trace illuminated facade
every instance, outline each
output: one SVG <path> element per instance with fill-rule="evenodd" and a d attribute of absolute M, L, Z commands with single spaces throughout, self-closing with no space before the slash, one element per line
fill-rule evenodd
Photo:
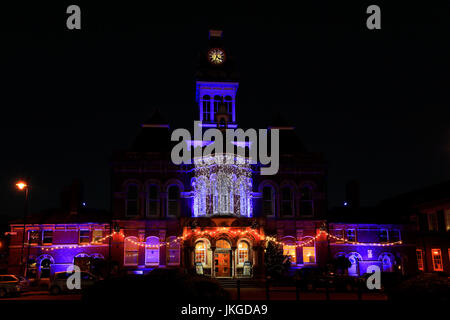
<path fill-rule="evenodd" d="M 327 223 L 326 164 L 322 154 L 308 152 L 296 135 L 293 127 L 285 123 L 282 119 L 274 118 L 268 128 L 280 130 L 280 165 L 278 173 L 272 176 L 261 176 L 256 168 L 261 164 L 250 165 L 248 159 L 226 154 L 216 154 L 212 157 L 195 159 L 193 165 L 175 165 L 171 160 L 170 127 L 157 110 L 150 119 L 142 124 L 142 131 L 129 149 L 115 153 L 111 165 L 112 216 L 100 221 L 94 216 L 81 218 L 76 209 L 66 213 L 72 220 L 63 221 L 48 219 L 27 224 L 27 242 L 25 251 L 36 278 L 43 278 L 74 263 L 84 264 L 107 260 L 111 272 L 124 273 L 146 273 L 155 268 L 179 267 L 193 273 L 199 273 L 213 277 L 259 277 L 264 275 L 264 251 L 267 239 L 272 239 L 282 245 L 285 254 L 291 256 L 293 269 L 308 266 L 324 266 L 333 258 L 344 255 L 350 259 L 352 265 L 348 272 L 353 275 L 362 274 L 369 264 L 376 264 L 388 272 L 394 271 L 394 266 L 406 264 L 408 249 L 403 243 L 402 226 Z M 191 127 L 194 120 L 201 120 L 203 128 L 216 128 L 220 130 L 237 127 L 239 81 L 232 57 L 223 45 L 221 31 L 211 31 L 207 50 L 201 52 L 196 80 L 196 116 L 191 119 L 186 115 L 186 127 Z M 23 224 L 11 224 L 11 268 L 19 269 Z M 207 144 L 193 140 L 193 148 L 202 148 Z M 250 144 L 244 143 L 238 147 L 251 148 Z M 387 232 L 391 240 L 387 241 L 383 232 Z M 220 51 L 223 56 L 210 58 Z M 412 270 L 414 266 L 401 268 Z"/>

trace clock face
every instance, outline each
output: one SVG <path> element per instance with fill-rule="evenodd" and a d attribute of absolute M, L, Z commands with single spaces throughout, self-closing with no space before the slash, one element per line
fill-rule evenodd
<path fill-rule="evenodd" d="M 222 64 L 225 60 L 225 54 L 223 50 L 219 48 L 213 48 L 208 51 L 208 60 L 213 64 Z"/>

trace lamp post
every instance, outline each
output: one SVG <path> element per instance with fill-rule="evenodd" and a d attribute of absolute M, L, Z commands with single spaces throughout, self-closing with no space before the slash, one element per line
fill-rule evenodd
<path fill-rule="evenodd" d="M 28 184 L 24 181 L 18 181 L 16 184 L 17 189 L 21 191 L 25 191 L 25 203 L 24 207 L 23 234 L 21 252 L 20 256 L 21 266 L 21 274 L 25 276 L 26 276 L 26 267 L 28 263 L 28 261 L 27 260 L 25 265 L 23 259 L 23 258 L 25 242 L 26 238 L 26 220 L 28 213 L 29 190 L 29 188 Z"/>

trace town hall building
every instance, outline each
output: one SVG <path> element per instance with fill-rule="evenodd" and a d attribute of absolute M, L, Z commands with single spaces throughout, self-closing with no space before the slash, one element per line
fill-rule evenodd
<path fill-rule="evenodd" d="M 173 129 L 156 108 L 151 118 L 142 123 L 141 131 L 128 150 L 116 152 L 111 163 L 111 183 L 112 213 L 92 211 L 82 207 L 78 196 L 69 197 L 68 205 L 59 211 L 11 223 L 9 266 L 10 272 L 18 273 L 23 272 L 36 279 L 47 279 L 53 272 L 62 271 L 75 264 L 91 270 L 97 268 L 97 272 L 106 265 L 110 266 L 110 272 L 144 274 L 156 268 L 180 268 L 189 272 L 217 278 L 263 277 L 265 248 L 269 239 L 281 245 L 285 254 L 290 256 L 292 269 L 314 266 L 325 267 L 333 259 L 341 255 L 347 256 L 352 264 L 348 271 L 350 275 L 363 274 L 369 265 L 376 265 L 386 272 L 416 270 L 415 251 L 414 245 L 409 245 L 406 226 L 399 224 L 350 223 L 330 220 L 327 216 L 327 166 L 323 154 L 308 151 L 297 136 L 293 127 L 280 118 L 273 118 L 267 130 L 278 129 L 280 142 L 279 169 L 276 175 L 260 175 L 261 163 L 252 164 L 248 158 L 226 153 L 218 153 L 206 158 L 194 158 L 192 164 L 174 164 L 171 158 Z M 187 111 L 185 128 L 191 128 L 196 120 L 203 131 L 212 128 L 222 130 L 239 128 L 239 77 L 232 55 L 224 45 L 222 30 L 210 30 L 207 48 L 201 52 L 195 80 L 195 117 Z M 208 142 L 194 139 L 187 142 L 192 149 L 206 147 Z M 236 148 L 243 148 L 248 152 L 253 146 L 247 141 L 236 142 Z"/>

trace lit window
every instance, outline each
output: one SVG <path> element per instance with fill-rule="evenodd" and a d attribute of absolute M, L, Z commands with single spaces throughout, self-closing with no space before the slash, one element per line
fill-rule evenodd
<path fill-rule="evenodd" d="M 147 191 L 147 216 L 156 216 L 158 215 L 159 207 L 159 200 L 158 187 L 155 185 L 149 185 Z"/>
<path fill-rule="evenodd" d="M 124 265 L 129 266 L 134 266 L 138 264 L 138 239 L 135 237 L 129 237 L 124 239 Z"/>
<path fill-rule="evenodd" d="M 437 215 L 436 212 L 433 212 L 428 214 L 428 230 L 431 231 L 438 231 Z"/>
<path fill-rule="evenodd" d="M 48 245 L 52 244 L 53 240 L 53 231 L 51 230 L 44 230 L 43 233 L 43 245 Z"/>
<path fill-rule="evenodd" d="M 417 249 L 416 252 L 417 261 L 418 269 L 422 271 L 424 271 L 424 266 L 423 255 L 423 251 L 421 249 Z"/>
<path fill-rule="evenodd" d="M 448 210 L 445 210 L 445 219 L 446 227 L 446 231 L 449 231 L 450 229 L 450 209 L 446 209 Z"/>
<path fill-rule="evenodd" d="M 92 235 L 93 241 L 94 242 L 98 242 L 103 236 L 103 230 L 96 229 L 98 230 L 94 230 Z"/>
<path fill-rule="evenodd" d="M 28 243 L 31 244 L 35 245 L 39 244 L 39 238 L 40 234 L 39 231 L 34 230 L 32 231 L 28 231 Z"/>
<path fill-rule="evenodd" d="M 347 229 L 346 232 L 346 240 L 349 242 L 356 242 L 356 230 L 354 229 Z"/>
<path fill-rule="evenodd" d="M 297 261 L 296 256 L 296 247 L 294 243 L 293 242 L 283 245 L 283 255 L 288 256 L 290 256 L 291 260 L 290 260 L 294 265 Z"/>
<path fill-rule="evenodd" d="M 245 242 L 241 241 L 238 246 L 238 264 L 244 264 L 244 262 L 248 260 L 249 254 L 248 256 L 249 251 L 248 248 L 248 244 Z"/>
<path fill-rule="evenodd" d="M 206 246 L 204 242 L 202 241 L 201 241 L 197 243 L 195 247 L 195 262 L 198 263 L 207 264 L 206 253 Z"/>
<path fill-rule="evenodd" d="M 85 244 L 90 242 L 90 231 L 88 230 L 80 230 L 79 233 L 79 243 L 81 244 Z"/>
<path fill-rule="evenodd" d="M 303 263 L 306 264 L 311 263 L 315 263 L 315 247 L 303 247 Z"/>
<path fill-rule="evenodd" d="M 175 185 L 171 185 L 168 189 L 168 195 L 167 202 L 168 200 L 167 207 L 167 212 L 168 216 L 172 216 L 174 217 L 178 215 L 179 209 L 179 205 L 180 193 L 179 188 Z"/>
<path fill-rule="evenodd" d="M 145 256 L 145 264 L 148 265 L 157 265 L 159 264 L 160 252 L 160 241 L 158 237 L 157 237 L 151 236 L 153 237 L 149 237 L 146 239 Z"/>
<path fill-rule="evenodd" d="M 138 194 L 138 186 L 134 184 L 130 184 L 127 188 L 126 209 L 126 215 L 129 216 L 134 216 L 138 215 L 138 207 L 139 209 L 138 202 L 139 199 Z"/>
<path fill-rule="evenodd" d="M 434 271 L 443 271 L 443 263 L 442 259 L 441 250 L 439 249 L 432 249 L 432 253 L 433 267 Z"/>

